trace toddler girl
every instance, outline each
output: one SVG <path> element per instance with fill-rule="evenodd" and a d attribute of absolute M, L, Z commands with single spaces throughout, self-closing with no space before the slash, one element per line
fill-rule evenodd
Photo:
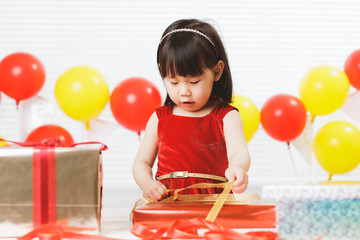
<path fill-rule="evenodd" d="M 144 197 L 159 200 L 166 195 L 165 189 L 173 189 L 182 188 L 200 182 L 208 182 L 215 183 L 227 181 L 234 181 L 233 192 L 240 193 L 247 189 L 248 179 L 247 171 L 250 165 L 250 158 L 244 136 L 241 118 L 236 108 L 229 105 L 232 99 L 232 79 L 226 53 L 220 38 L 215 29 L 208 23 L 194 19 L 184 19 L 173 22 L 164 32 L 158 46 L 157 57 L 158 67 L 166 89 L 167 95 L 164 105 L 156 110 L 149 119 L 145 131 L 144 137 L 134 162 L 133 173 L 135 180 L 142 190 Z M 218 189 L 189 189 L 181 193 L 218 193 Z M 152 168 L 156 158 L 158 158 L 157 172 L 154 180 Z"/>

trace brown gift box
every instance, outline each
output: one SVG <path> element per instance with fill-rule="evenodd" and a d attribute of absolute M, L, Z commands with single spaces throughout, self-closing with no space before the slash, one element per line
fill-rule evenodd
<path fill-rule="evenodd" d="M 54 166 L 56 173 L 52 182 L 54 194 L 50 191 L 46 191 L 42 185 L 40 194 L 42 199 L 47 194 L 49 198 L 53 197 L 54 205 L 55 222 L 66 225 L 78 230 L 87 230 L 87 232 L 99 232 L 101 223 L 102 189 L 102 167 L 101 152 L 100 148 L 94 148 L 92 145 L 91 148 L 76 147 L 72 148 L 60 147 L 50 149 L 49 151 L 55 151 L 55 157 Z M 38 225 L 34 222 L 35 216 L 39 214 L 39 208 L 35 212 L 34 196 L 35 192 L 34 187 L 34 178 L 36 178 L 33 165 L 33 154 L 36 148 L 26 147 L 0 147 L 0 156 L 0 237 L 9 237 L 20 236 L 28 232 Z M 44 214 L 43 208 L 47 204 L 42 204 L 40 214 Z M 37 181 L 43 185 L 45 181 Z M 51 178 L 50 172 L 48 177 Z M 43 221 L 41 224 L 47 223 Z"/>
<path fill-rule="evenodd" d="M 134 208 L 132 217 L 134 224 L 139 223 L 154 229 L 158 228 L 158 226 L 171 223 L 175 220 L 189 220 L 195 218 L 201 218 L 205 219 L 215 201 L 203 200 L 201 196 L 184 195 L 184 201 L 156 202 L 148 203 L 140 207 Z M 215 221 L 224 227 L 229 228 L 276 228 L 275 204 L 264 204 L 260 201 L 252 201 L 252 203 L 248 203 L 236 200 L 233 194 L 230 194 L 227 199 Z M 204 199 L 208 199 L 209 197 L 204 195 Z M 216 198 L 215 193 L 211 198 Z"/>

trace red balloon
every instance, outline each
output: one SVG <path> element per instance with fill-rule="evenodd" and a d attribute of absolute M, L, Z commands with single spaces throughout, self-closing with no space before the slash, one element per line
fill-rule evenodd
<path fill-rule="evenodd" d="M 133 78 L 129 78 L 123 81 L 115 87 L 110 97 L 110 104 L 112 113 L 115 118 L 118 122 L 120 124 L 126 128 L 138 132 L 139 135 L 141 131 L 145 129 L 147 122 L 149 118 L 156 108 L 161 106 L 161 96 L 157 88 L 149 81 L 143 78 L 135 77 Z"/>
<path fill-rule="evenodd" d="M 357 89 L 358 90 L 360 90 L 360 49 L 357 50 L 350 54 L 346 60 L 344 67 L 344 71 L 348 77 L 351 85 Z"/>
<path fill-rule="evenodd" d="M 18 52 L 20 53 L 14 53 L 7 56 L 0 62 L 0 81 L 1 91 L 10 97 L 16 100 L 16 104 L 18 105 L 20 100 L 26 99 L 31 97 L 37 94 L 40 90 L 44 84 L 45 80 L 45 70 L 43 64 L 34 56 L 30 54 L 26 53 Z"/>
<path fill-rule="evenodd" d="M 44 125 L 37 128 L 32 131 L 27 137 L 25 141 L 26 142 L 37 142 L 52 141 L 56 141 L 60 142 L 62 146 L 67 147 L 71 146 L 74 142 L 73 138 L 69 132 L 65 129 L 61 127 L 56 125 L 48 124 L 49 125 Z"/>
<path fill-rule="evenodd" d="M 262 108 L 261 113 L 261 122 L 263 127 L 268 134 L 273 138 L 280 141 L 284 141 L 288 143 L 300 135 L 304 128 L 306 123 L 306 109 L 304 105 L 301 100 L 291 95 L 285 94 L 279 94 L 272 97 L 266 101 Z"/>

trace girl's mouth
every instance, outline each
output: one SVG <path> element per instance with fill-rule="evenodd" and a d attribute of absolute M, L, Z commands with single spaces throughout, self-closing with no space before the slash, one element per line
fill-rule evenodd
<path fill-rule="evenodd" d="M 188 101 L 182 102 L 182 105 L 185 106 L 190 106 L 194 104 L 195 103 Z"/>

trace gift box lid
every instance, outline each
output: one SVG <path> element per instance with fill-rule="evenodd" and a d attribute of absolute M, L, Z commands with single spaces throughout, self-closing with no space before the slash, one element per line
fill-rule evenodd
<path fill-rule="evenodd" d="M 134 223 L 140 223 L 152 228 L 156 228 L 160 224 L 169 224 L 176 219 L 181 220 L 187 220 L 200 217 L 205 219 L 214 204 L 214 200 L 218 198 L 218 194 L 213 194 L 209 195 L 203 194 L 198 194 L 196 195 L 188 195 L 178 196 L 182 200 L 170 201 L 150 202 L 140 206 L 134 207 L 132 214 Z M 275 215 L 275 205 L 271 203 L 261 201 L 261 200 L 257 194 L 243 194 L 239 195 L 229 194 L 216 219 L 218 223 L 225 227 L 232 228 L 273 228 L 276 226 Z"/>
<path fill-rule="evenodd" d="M 278 200 L 291 199 L 310 199 L 317 200 L 330 199 L 334 200 L 349 199 L 360 199 L 360 185 L 354 184 L 337 184 L 325 185 L 321 184 L 319 185 L 270 185 L 262 187 L 262 198 L 267 199 Z"/>

